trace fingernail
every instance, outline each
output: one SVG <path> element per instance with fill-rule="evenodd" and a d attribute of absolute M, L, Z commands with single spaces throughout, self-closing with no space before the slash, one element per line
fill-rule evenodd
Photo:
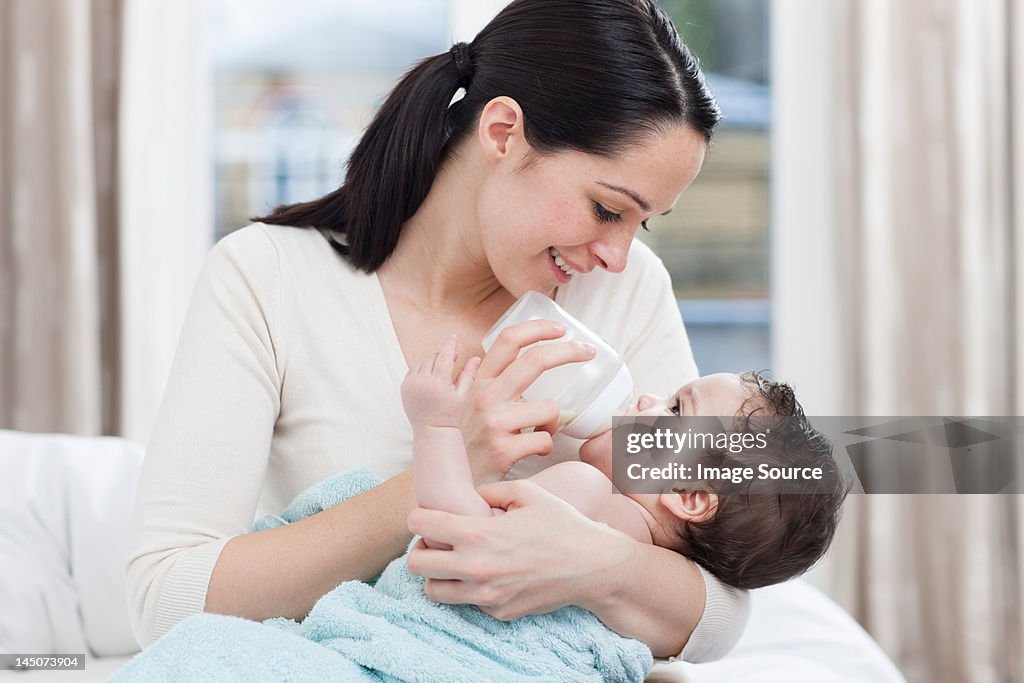
<path fill-rule="evenodd" d="M 583 351 L 589 355 L 592 355 L 596 353 L 596 347 L 589 343 L 576 341 L 578 342 L 574 342 L 577 346 L 577 348 Z"/>
<path fill-rule="evenodd" d="M 565 332 L 567 328 L 563 323 L 555 321 L 551 321 L 552 327 L 557 331 L 561 332 Z"/>

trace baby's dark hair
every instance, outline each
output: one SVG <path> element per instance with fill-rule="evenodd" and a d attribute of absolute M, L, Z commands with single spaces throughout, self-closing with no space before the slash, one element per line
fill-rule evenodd
<path fill-rule="evenodd" d="M 702 521 L 680 521 L 677 530 L 681 543 L 676 549 L 708 570 L 725 583 L 739 588 L 752 589 L 781 582 L 804 573 L 823 556 L 832 541 L 839 520 L 841 506 L 850 487 L 841 475 L 832 454 L 833 445 L 826 436 L 812 428 L 790 385 L 774 381 L 755 371 L 740 375 L 752 393 L 737 415 L 736 432 L 764 434 L 767 447 L 735 453 L 725 449 L 712 449 L 700 456 L 702 465 L 726 467 L 756 467 L 763 463 L 771 467 L 821 467 L 822 478 L 794 493 L 736 492 L 718 482 L 708 482 L 704 488 L 718 493 L 717 508 L 712 518 Z"/>

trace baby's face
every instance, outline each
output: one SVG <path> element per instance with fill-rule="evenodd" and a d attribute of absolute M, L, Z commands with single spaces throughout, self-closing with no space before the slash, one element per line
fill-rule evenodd
<path fill-rule="evenodd" d="M 731 417 L 736 415 L 751 395 L 750 387 L 745 385 L 740 375 L 732 373 L 718 373 L 699 378 L 685 385 L 669 397 L 661 398 L 646 394 L 640 396 L 637 402 L 626 411 L 626 416 L 645 416 L 678 415 L 695 417 L 706 416 Z"/>
<path fill-rule="evenodd" d="M 752 395 L 750 387 L 744 383 L 740 375 L 732 373 L 719 373 L 701 377 L 685 385 L 668 397 L 660 398 L 646 394 L 640 396 L 638 400 L 625 411 L 625 416 L 660 416 L 677 415 L 693 417 L 733 417 L 742 409 L 743 405 Z M 580 459 L 599 468 L 607 475 L 610 469 L 612 442 L 612 431 L 606 431 L 586 441 L 580 449 Z"/>

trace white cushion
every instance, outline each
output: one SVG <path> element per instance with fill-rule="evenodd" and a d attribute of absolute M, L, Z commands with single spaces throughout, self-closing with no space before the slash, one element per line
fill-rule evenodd
<path fill-rule="evenodd" d="M 98 656 L 129 654 L 139 649 L 130 628 L 123 573 L 131 511 L 143 453 L 142 446 L 120 438 L 33 434 L 0 430 L 0 576 L 5 577 L 0 586 L 0 652 L 65 653 L 89 651 Z"/>
<path fill-rule="evenodd" d="M 858 623 L 833 601 L 802 579 L 751 591 L 751 614 L 748 626 L 735 649 L 722 660 L 701 664 L 678 662 L 657 667 L 648 680 L 652 683 L 731 683 L 735 681 L 755 681 L 759 683 L 792 683 L 796 682 L 831 683 L 902 683 L 904 678 L 886 655 Z"/>

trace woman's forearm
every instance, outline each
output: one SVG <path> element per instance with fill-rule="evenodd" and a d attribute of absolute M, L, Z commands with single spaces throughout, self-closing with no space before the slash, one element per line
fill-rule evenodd
<path fill-rule="evenodd" d="M 376 575 L 394 558 L 402 554 L 412 538 L 406 526 L 406 517 L 415 504 L 411 471 L 406 471 L 370 490 L 316 515 L 288 525 L 235 537 L 225 545 L 213 570 L 206 596 L 205 611 L 259 620 L 280 616 L 301 620 L 320 597 L 344 581 L 352 579 L 366 580 Z"/>
<path fill-rule="evenodd" d="M 703 614 L 705 603 L 705 590 L 703 578 L 693 562 L 670 550 L 631 541 L 635 547 L 631 561 L 603 569 L 588 585 L 580 604 L 592 612 L 607 626 L 621 635 L 639 640 L 647 644 L 655 657 L 669 657 L 679 655 Z"/>

